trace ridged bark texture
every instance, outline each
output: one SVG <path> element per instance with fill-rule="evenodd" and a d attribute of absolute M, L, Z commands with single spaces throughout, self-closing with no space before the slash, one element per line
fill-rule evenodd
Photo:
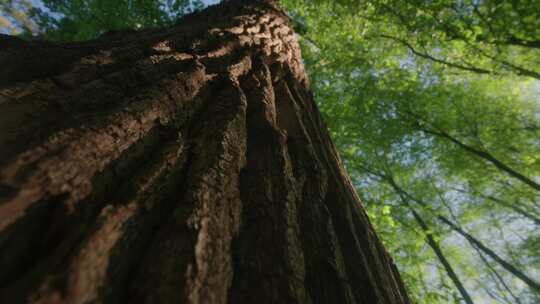
<path fill-rule="evenodd" d="M 183 18 L 176 26 L 165 29 L 113 32 L 93 41 L 67 44 L 28 42 L 4 36 L 0 40 L 0 303 L 410 303 L 393 263 L 376 236 L 344 170 L 308 88 L 298 44 L 285 14 L 270 1 L 232 1 Z"/>

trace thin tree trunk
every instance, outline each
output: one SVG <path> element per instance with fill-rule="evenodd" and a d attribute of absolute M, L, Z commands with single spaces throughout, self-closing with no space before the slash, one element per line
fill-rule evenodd
<path fill-rule="evenodd" d="M 438 243 L 435 239 L 428 226 L 422 218 L 410 204 L 405 192 L 401 190 L 391 177 L 384 175 L 364 166 L 360 167 L 369 173 L 379 177 L 390 184 L 399 196 L 404 206 L 412 213 L 414 218 L 425 234 L 427 243 L 432 249 L 456 288 L 461 295 L 464 301 L 469 304 L 474 304 L 472 299 L 448 260 L 447 260 Z"/>
<path fill-rule="evenodd" d="M 540 226 L 540 218 L 537 217 L 533 214 L 532 214 L 528 211 L 518 206 L 519 205 L 517 202 L 513 204 L 502 200 L 492 196 L 488 196 L 480 195 L 480 196 L 490 200 L 505 207 L 512 209 L 515 212 L 528 219 L 538 226 Z"/>
<path fill-rule="evenodd" d="M 505 260 L 498 255 L 486 246 L 480 241 L 443 216 L 438 215 L 438 218 L 444 223 L 457 232 L 470 242 L 474 246 L 483 252 L 494 260 L 504 268 L 515 276 L 517 277 L 534 290 L 536 291 L 540 291 L 540 284 L 534 280 Z"/>
<path fill-rule="evenodd" d="M 528 219 L 534 223 L 535 224 L 540 226 L 540 218 L 537 217 L 533 214 L 521 207 L 519 205 L 517 202 L 513 204 L 503 200 L 490 195 L 476 194 L 480 197 L 491 201 L 504 207 L 508 208 L 512 210 L 518 214 Z M 468 192 L 461 189 L 456 188 L 452 188 L 452 189 L 461 193 L 468 194 L 470 194 Z"/>
<path fill-rule="evenodd" d="M 453 137 L 447 133 L 443 131 L 437 131 L 421 128 L 420 129 L 422 132 L 444 138 L 452 142 L 464 150 L 493 164 L 495 167 L 513 177 L 526 184 L 535 190 L 540 191 L 540 185 L 531 179 L 513 169 L 495 157 L 490 153 L 486 151 L 479 150 L 464 143 Z"/>
<path fill-rule="evenodd" d="M 445 217 L 441 215 L 436 215 L 437 218 L 452 229 L 467 239 L 468 242 L 473 246 L 477 248 L 492 258 L 504 268 L 522 281 L 535 291 L 540 291 L 540 284 L 499 256 L 480 241 L 478 240 Z M 416 198 L 407 192 L 397 184 L 391 175 L 381 173 L 362 165 L 358 166 L 367 172 L 380 178 L 391 186 L 394 190 L 403 200 L 407 198 L 421 206 L 425 207 L 429 205 L 420 199 Z"/>
<path fill-rule="evenodd" d="M 69 44 L 30 42 L 4 36 L 0 38 L 0 247 L 0 303 L 410 303 L 394 263 L 378 239 L 343 168 L 309 90 L 297 42 L 286 15 L 270 1 L 250 1 L 232 0 L 188 16 L 172 28 L 109 33 L 94 41 Z"/>
<path fill-rule="evenodd" d="M 462 297 L 465 302 L 469 304 L 474 304 L 472 299 L 448 260 L 447 260 L 440 247 L 438 243 L 435 239 L 433 235 L 430 231 L 428 226 L 419 214 L 407 203 L 406 204 L 407 208 L 411 211 L 415 219 L 424 232 L 428 244 L 432 249 L 443 266 L 447 274 L 450 278 L 458 290 Z M 406 199 L 402 197 L 403 201 Z"/>
<path fill-rule="evenodd" d="M 473 246 L 477 248 L 493 259 L 504 268 L 522 281 L 535 291 L 540 291 L 540 284 L 512 265 L 486 246 L 480 241 L 465 231 L 446 217 L 439 214 L 435 216 L 442 222 L 461 235 Z M 403 189 L 394 181 L 392 177 L 385 176 L 386 180 L 397 193 L 407 198 L 421 206 L 429 206 L 426 202 L 416 198 L 411 195 Z"/>
<path fill-rule="evenodd" d="M 498 284 L 497 281 L 499 282 L 510 295 L 513 299 L 514 303 L 518 304 L 522 304 L 519 298 L 513 293 L 511 289 L 493 266 L 490 265 L 489 261 L 485 258 L 483 253 L 477 248 L 473 247 L 481 259 L 484 265 L 488 268 L 491 273 L 495 278 L 495 282 L 499 290 L 501 289 Z M 503 293 L 503 297 L 506 299 L 507 298 Z M 507 302 L 509 302 L 508 299 Z"/>

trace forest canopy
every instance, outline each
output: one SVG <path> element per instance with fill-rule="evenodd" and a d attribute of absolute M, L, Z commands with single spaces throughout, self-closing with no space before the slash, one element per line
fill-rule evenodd
<path fill-rule="evenodd" d="M 415 303 L 540 303 L 540 1 L 480 0 L 369 0 L 282 0 L 281 4 L 290 16 L 302 44 L 303 56 L 315 97 L 349 174 L 378 233 L 393 257 Z M 130 1 L 86 0 L 0 0 L 0 32 L 25 38 L 58 41 L 82 41 L 115 31 L 169 26 L 184 15 L 217 1 L 134 0 Z"/>

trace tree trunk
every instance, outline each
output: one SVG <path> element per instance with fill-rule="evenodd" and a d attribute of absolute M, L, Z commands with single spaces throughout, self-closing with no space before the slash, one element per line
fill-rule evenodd
<path fill-rule="evenodd" d="M 518 278 L 536 292 L 540 291 L 540 283 L 536 282 L 535 280 L 523 272 L 518 269 L 513 265 L 505 260 L 485 245 L 480 241 L 454 223 L 449 220 L 444 216 L 438 215 L 437 218 L 462 236 L 473 246 L 490 257 L 510 273 Z"/>
<path fill-rule="evenodd" d="M 406 207 L 410 210 L 413 216 L 421 228 L 425 235 L 427 244 L 431 247 L 443 267 L 455 286 L 458 290 L 462 297 L 464 302 L 468 304 L 474 304 L 474 303 L 471 297 L 461 281 L 450 263 L 443 253 L 441 248 L 439 244 L 430 230 L 426 223 L 422 218 L 410 205 L 406 199 L 400 194 L 401 198 Z"/>
<path fill-rule="evenodd" d="M 437 219 L 465 238 L 472 246 L 489 256 L 505 269 L 526 284 L 533 290 L 536 292 L 540 291 L 540 283 L 537 282 L 532 278 L 501 257 L 473 236 L 464 230 L 457 224 L 453 222 L 443 215 L 437 214 L 439 215 L 435 215 Z M 401 197 L 405 197 L 416 203 L 420 206 L 425 207 L 429 205 L 426 202 L 413 196 L 407 192 L 396 183 L 394 179 L 390 177 L 386 177 L 386 180 L 390 185 Z"/>
<path fill-rule="evenodd" d="M 270 1 L 247 1 L 233 0 L 183 18 L 176 26 L 166 29 L 107 33 L 95 41 L 67 44 L 24 41 L 4 36 L 0 40 L 0 303 L 323 303 L 410 303 L 394 264 L 379 241 L 342 166 L 308 88 L 297 41 L 285 14 Z"/>
<path fill-rule="evenodd" d="M 492 164 L 501 171 L 506 173 L 512 177 L 517 179 L 522 182 L 526 184 L 535 190 L 540 191 L 540 183 L 538 183 L 532 179 L 520 173 L 498 159 L 494 156 L 487 150 L 481 150 L 460 141 L 456 138 L 445 132 L 440 130 L 436 131 L 427 129 L 422 127 L 419 127 L 422 132 L 435 136 L 446 139 L 450 141 L 464 150 Z"/>

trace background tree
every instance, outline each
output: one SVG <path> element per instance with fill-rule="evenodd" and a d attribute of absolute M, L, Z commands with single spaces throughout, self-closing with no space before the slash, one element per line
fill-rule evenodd
<path fill-rule="evenodd" d="M 404 278 L 416 301 L 422 303 L 443 303 L 464 301 L 439 260 L 424 241 L 425 235 L 408 209 L 403 207 L 400 192 L 369 170 L 390 173 L 403 190 L 424 202 L 424 206 L 416 206 L 418 214 L 428 222 L 430 232 L 441 245 L 442 250 L 473 300 L 480 303 L 489 301 L 535 303 L 540 296 L 533 286 L 527 288 L 510 272 L 460 238 L 456 230 L 437 220 L 438 215 L 450 219 L 500 257 L 537 282 L 540 278 L 536 252 L 530 251 L 537 242 L 539 152 L 538 132 L 539 92 L 537 79 L 539 50 L 533 45 L 539 38 L 535 6 L 536 1 L 321 1 L 285 1 L 302 32 L 304 56 L 318 102 L 355 185 L 360 189 L 370 215 L 403 272 Z"/>

